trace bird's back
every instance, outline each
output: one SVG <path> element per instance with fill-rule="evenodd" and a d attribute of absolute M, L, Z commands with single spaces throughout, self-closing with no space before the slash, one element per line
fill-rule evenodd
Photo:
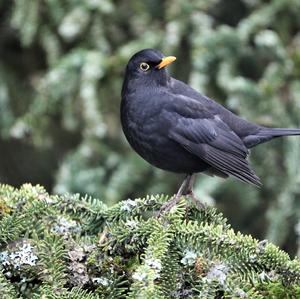
<path fill-rule="evenodd" d="M 191 87 L 183 82 L 172 78 L 170 84 L 171 89 L 174 94 L 183 95 L 189 97 L 202 103 L 209 112 L 214 115 L 217 115 L 242 139 L 250 134 L 254 134 L 260 130 L 260 126 L 243 119 L 224 107 L 220 104 L 195 90 Z"/>

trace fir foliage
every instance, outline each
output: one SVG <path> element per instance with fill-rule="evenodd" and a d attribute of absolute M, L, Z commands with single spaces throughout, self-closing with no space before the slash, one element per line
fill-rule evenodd
<path fill-rule="evenodd" d="M 81 197 L 77 195 L 51 196 L 40 186 L 25 184 L 19 190 L 6 185 L 0 185 L 0 195 L 2 206 L 0 217 L 0 268 L 0 280 L 1 294 L 3 298 L 53 298 L 57 299 L 70 298 L 86 299 L 103 298 L 208 298 L 300 298 L 300 263 L 298 259 L 291 260 L 287 253 L 265 240 L 261 241 L 234 231 L 223 216 L 211 207 L 199 210 L 186 198 L 182 198 L 179 204 L 168 213 L 157 218 L 157 211 L 168 198 L 162 195 L 123 201 L 111 207 L 107 206 L 99 200 L 88 197 Z M 9 225 L 7 219 L 12 219 L 17 225 Z"/>
<path fill-rule="evenodd" d="M 135 51 L 148 47 L 155 47 L 167 54 L 179 57 L 170 69 L 173 76 L 186 82 L 247 119 L 268 126 L 299 127 L 300 61 L 299 49 L 300 45 L 300 0 L 228 0 L 116 1 L 110 0 L 62 1 L 21 0 L 17 1 L 0 1 L 0 156 L 0 182 L 19 186 L 26 182 L 43 184 L 49 191 L 61 194 L 68 192 L 100 197 L 109 206 L 125 198 L 160 193 L 173 194 L 182 178 L 155 169 L 143 161 L 128 146 L 121 131 L 119 117 L 120 91 L 126 62 Z M 300 174 L 298 164 L 300 152 L 299 139 L 290 137 L 260 146 L 252 151 L 251 162 L 264 185 L 260 191 L 230 179 L 225 181 L 206 177 L 199 178 L 196 190 L 201 198 L 215 202 L 219 210 L 232 220 L 232 225 L 244 232 L 250 232 L 261 239 L 266 238 L 295 254 L 300 243 L 300 200 Z M 22 230 L 22 220 L 8 217 L 6 221 Z M 5 234 L 8 239 L 15 236 Z"/>

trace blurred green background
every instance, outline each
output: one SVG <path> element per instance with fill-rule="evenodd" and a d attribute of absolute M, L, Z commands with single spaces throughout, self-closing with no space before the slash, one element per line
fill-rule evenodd
<path fill-rule="evenodd" d="M 120 93 L 125 66 L 130 56 L 140 49 L 154 47 L 161 50 L 167 55 L 177 55 L 177 62 L 169 69 L 173 76 L 186 82 L 249 120 L 269 126 L 286 127 L 300 127 L 300 0 L 203 0 L 194 1 L 178 0 L 168 1 L 148 0 L 144 1 L 92 0 L 22 0 L 14 1 L 0 0 L 0 182 L 18 186 L 25 182 L 44 185 L 49 192 L 90 194 L 110 204 L 125 199 L 159 193 L 173 194 L 177 189 L 183 177 L 158 170 L 144 162 L 128 145 L 121 130 L 119 118 Z M 199 175 L 196 188 L 199 197 L 215 205 L 228 217 L 234 228 L 262 239 L 267 238 L 279 245 L 293 255 L 300 254 L 300 138 L 294 137 L 271 141 L 252 150 L 251 163 L 264 184 L 260 190 L 232 179 L 225 180 Z"/>

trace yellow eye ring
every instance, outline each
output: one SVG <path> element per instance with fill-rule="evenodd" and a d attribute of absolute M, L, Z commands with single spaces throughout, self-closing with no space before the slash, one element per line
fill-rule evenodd
<path fill-rule="evenodd" d="M 140 69 L 145 72 L 149 70 L 150 67 L 149 64 L 148 64 L 144 62 L 143 61 L 140 65 Z"/>

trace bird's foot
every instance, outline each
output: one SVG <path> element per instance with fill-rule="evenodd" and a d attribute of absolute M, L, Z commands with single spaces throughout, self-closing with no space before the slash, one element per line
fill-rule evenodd
<path fill-rule="evenodd" d="M 181 196 L 180 195 L 176 195 L 169 200 L 163 204 L 159 211 L 157 215 L 158 218 L 162 216 L 164 214 L 168 212 L 174 207 L 176 206 L 176 205 L 180 200 Z"/>
<path fill-rule="evenodd" d="M 164 214 L 168 212 L 174 207 L 175 207 L 180 200 L 182 196 L 177 194 L 169 200 L 163 204 L 159 211 L 157 215 L 158 218 L 162 216 Z M 205 204 L 204 204 L 197 198 L 193 192 L 194 191 L 191 191 L 187 193 L 183 196 L 188 196 L 192 201 L 198 210 L 202 210 L 206 208 Z"/>
<path fill-rule="evenodd" d="M 190 199 L 191 197 L 192 202 L 193 202 L 197 209 L 201 210 L 205 209 L 205 204 L 201 202 L 202 201 L 198 198 L 196 196 L 192 190 L 191 190 L 186 194 Z"/>

